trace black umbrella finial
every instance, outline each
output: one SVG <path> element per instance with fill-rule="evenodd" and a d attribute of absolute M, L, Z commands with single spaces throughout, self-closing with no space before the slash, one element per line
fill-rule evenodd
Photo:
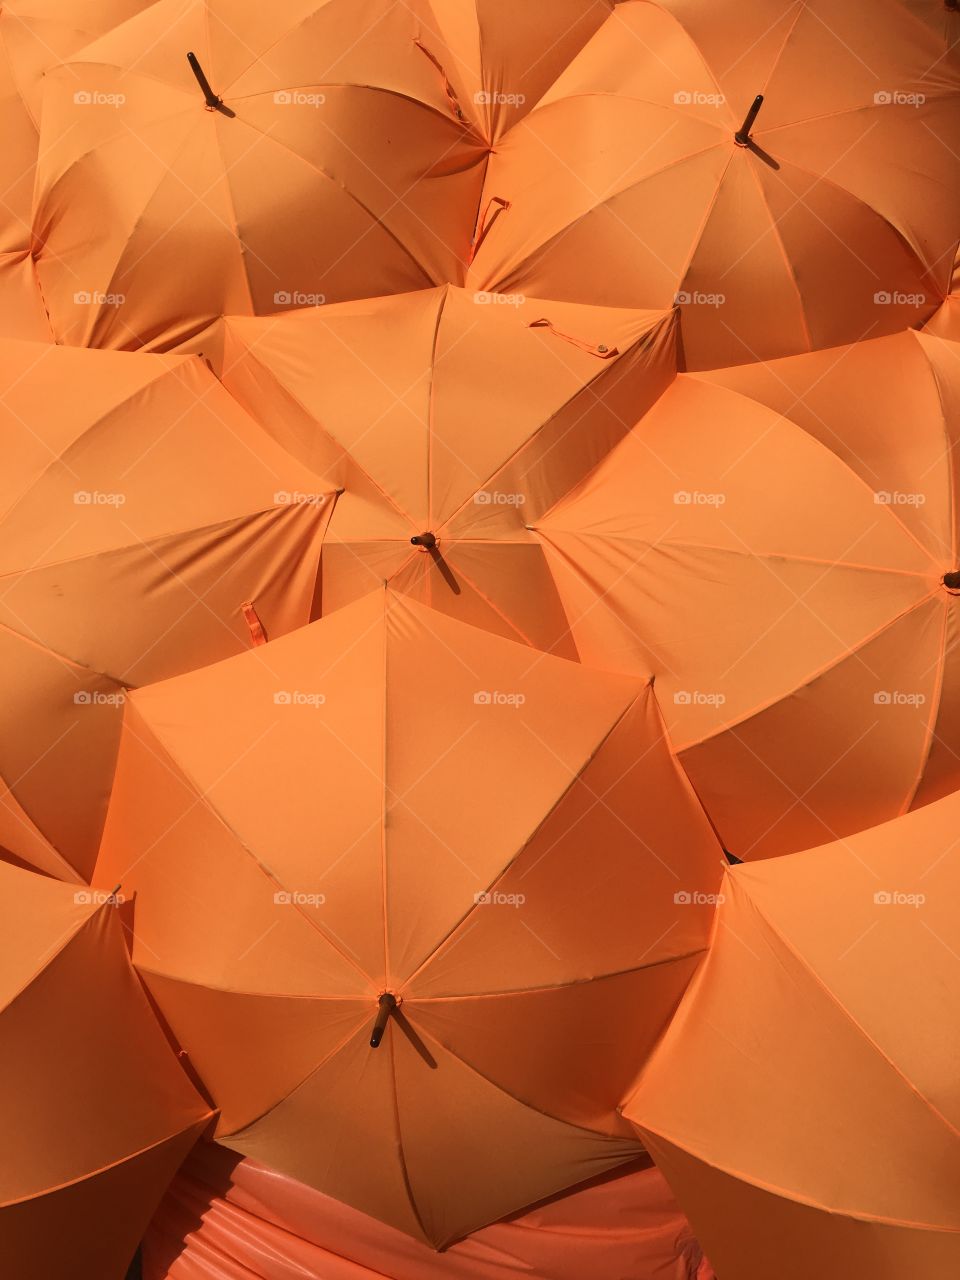
<path fill-rule="evenodd" d="M 434 533 L 430 532 L 424 532 L 410 538 L 411 544 L 422 548 L 426 550 L 434 550 L 437 546 L 437 539 Z"/>
<path fill-rule="evenodd" d="M 750 133 L 764 100 L 763 94 L 756 96 L 746 116 L 740 129 L 735 134 L 735 142 L 742 147 L 748 147 L 751 141 Z"/>
<path fill-rule="evenodd" d="M 370 1047 L 377 1048 L 380 1044 L 390 1015 L 397 1007 L 397 999 L 392 993 L 386 992 L 379 996 L 379 1009 L 376 1021 L 371 1034 Z"/>
<path fill-rule="evenodd" d="M 207 110 L 219 110 L 222 105 L 222 99 L 215 94 L 196 56 L 193 52 L 187 52 L 188 62 L 195 76 L 204 95 Z"/>
<path fill-rule="evenodd" d="M 943 585 L 948 591 L 955 592 L 960 592 L 960 570 L 956 570 L 945 573 L 942 580 Z"/>

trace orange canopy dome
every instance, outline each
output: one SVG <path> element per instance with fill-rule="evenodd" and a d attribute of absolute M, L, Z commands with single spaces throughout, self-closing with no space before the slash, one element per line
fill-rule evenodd
<path fill-rule="evenodd" d="M 721 869 L 720 848 L 666 741 L 650 682 L 595 672 L 464 625 L 396 594 L 380 591 L 252 654 L 132 694 L 96 879 L 136 894 L 134 958 L 162 1012 L 222 1111 L 219 1140 L 436 1246 L 637 1155 L 638 1147 L 613 1108 L 663 1029 L 703 948 Z M 370 1047 L 378 1012 L 386 1021 L 383 1045 Z"/>
<path fill-rule="evenodd" d="M 948 1276 L 960 1272 L 960 1079 L 956 1068 L 960 1057 L 960 918 L 955 910 L 960 888 L 960 796 L 954 795 L 916 813 L 806 854 L 729 871 L 712 949 L 626 1110 L 669 1181 L 720 1276 L 740 1280 L 837 1280 Z"/>
<path fill-rule="evenodd" d="M 90 894 L 0 863 L 0 934 L 4 938 L 0 978 L 0 1128 L 4 1157 L 0 1165 L 0 1251 L 5 1275 L 18 1280 L 62 1280 L 68 1276 L 105 1280 L 122 1280 L 142 1232 L 178 1166 L 212 1115 L 172 1055 L 130 964 L 115 908 Z"/>
<path fill-rule="evenodd" d="M 863 828 L 960 787 L 960 550 L 955 494 L 960 480 L 960 346 L 914 332 L 839 349 L 707 374 L 682 375 L 584 485 L 537 524 L 583 660 L 620 669 L 655 672 L 672 742 L 728 848 L 743 860 L 792 851 Z"/>
<path fill-rule="evenodd" d="M 551 0 L 550 5 L 519 5 L 512 0 L 429 0 L 416 11 L 433 48 L 443 49 L 450 59 L 443 65 L 453 92 L 464 113 L 491 144 L 496 143 L 514 123 L 528 113 L 613 9 L 615 0 Z"/>
<path fill-rule="evenodd" d="M 247 650 L 258 628 L 273 636 L 305 623 L 311 614 L 322 539 L 333 497 L 317 491 L 315 478 L 268 439 L 195 357 L 88 351 L 8 341 L 0 343 L 0 433 L 4 462 L 0 475 L 0 707 L 0 850 L 27 864 L 59 877 L 84 878 L 92 870 L 111 784 L 126 689 Z"/>
<path fill-rule="evenodd" d="M 4 0 L 0 15 L 0 134 L 4 143 L 0 156 L 0 252 L 27 251 L 31 243 L 31 207 L 39 142 L 39 127 L 44 73 L 77 50 L 147 6 L 150 0 Z"/>
<path fill-rule="evenodd" d="M 473 293 L 450 287 L 304 311 L 281 317 L 226 320 L 222 357 L 225 385 L 277 440 L 331 484 L 344 487 L 324 550 L 322 600 L 324 613 L 360 597 L 387 580 L 391 586 L 461 619 L 568 657 L 577 655 L 541 547 L 528 526 L 587 474 L 622 437 L 635 416 L 658 397 L 676 373 L 676 314 L 616 310 Z M 422 533 L 432 534 L 437 546 L 410 545 Z"/>
<path fill-rule="evenodd" d="M 747 0 L 719 7 L 692 0 L 625 0 L 531 112 L 499 143 L 489 166 L 482 203 L 506 205 L 480 247 L 467 282 L 478 287 L 620 306 L 682 306 L 686 367 L 700 369 L 781 356 L 895 332 L 930 315 L 943 295 L 957 238 L 956 210 L 960 201 L 960 63 L 945 56 L 944 35 L 908 5 L 860 0 Z M 758 94 L 764 99 L 752 126 L 747 116 Z"/>
<path fill-rule="evenodd" d="M 423 287 L 460 275 L 473 231 L 488 146 L 451 94 L 443 70 L 444 51 L 427 45 L 417 7 L 380 0 L 295 0 L 275 7 L 252 0 L 160 0 L 47 76 L 35 224 L 39 276 L 59 340 L 77 344 L 160 348 L 186 339 L 225 312 L 269 313 L 303 301 L 363 296 Z M 186 57 L 193 51 L 209 87 L 209 105 Z M 78 291 L 93 297 L 93 305 L 75 303 Z"/>

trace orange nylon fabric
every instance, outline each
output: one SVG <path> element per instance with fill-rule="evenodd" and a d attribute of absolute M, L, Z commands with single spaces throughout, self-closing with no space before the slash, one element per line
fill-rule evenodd
<path fill-rule="evenodd" d="M 722 860 L 715 837 L 668 747 L 650 682 L 595 672 L 461 624 L 395 593 L 381 591 L 247 655 L 135 693 L 128 701 L 116 780 L 95 879 L 137 894 L 134 958 L 155 1000 L 222 1113 L 219 1140 L 436 1247 L 635 1156 L 639 1147 L 614 1108 L 666 1024 L 706 942 Z M 383 991 L 402 1001 L 377 1050 L 368 1045 Z"/>
<path fill-rule="evenodd" d="M 960 890 L 960 796 L 954 795 L 913 814 L 808 853 L 729 871 L 712 947 L 667 1035 L 623 1112 L 634 1122 L 689 1216 L 719 1275 L 742 1280 L 842 1280 L 867 1275 L 883 1280 L 954 1275 L 960 1267 L 960 1087 L 956 1067 L 960 1052 L 957 894 Z"/>
<path fill-rule="evenodd" d="M 956 497 L 960 480 L 960 346 L 932 335 L 910 332 L 829 351 L 679 378 L 581 488 L 536 523 L 582 660 L 618 670 L 653 671 L 671 738 L 726 847 L 743 860 L 795 851 L 870 826 L 960 787 L 960 597 L 944 588 L 943 576 L 960 567 Z"/>
<path fill-rule="evenodd" d="M 212 1115 L 175 1060 L 129 961 L 116 907 L 99 896 L 0 863 L 0 934 L 4 939 L 0 979 L 0 1121 L 5 1157 L 0 1167 L 0 1252 L 4 1275 L 19 1280 L 62 1280 L 69 1276 L 122 1280 L 141 1234 L 179 1164 Z"/>
<path fill-rule="evenodd" d="M 276 440 L 343 493 L 336 507 L 323 557 L 322 606 L 326 614 L 384 583 L 457 618 L 568 657 L 577 655 L 541 546 L 528 526 L 586 476 L 624 435 L 636 414 L 654 402 L 676 374 L 676 314 L 594 308 L 445 288 L 302 311 L 294 316 L 226 319 L 220 361 L 226 386 Z M 409 542 L 423 532 L 432 532 L 439 543 L 432 552 Z"/>
<path fill-rule="evenodd" d="M 477 1232 L 438 1255 L 428 1247 L 292 1179 L 206 1142 L 197 1145 L 153 1218 L 144 1241 L 144 1280 L 286 1280 L 297 1274 L 335 1280 L 508 1280 L 512 1277 L 548 1277 L 552 1280 L 623 1280 L 714 1280 L 660 1173 L 645 1160 Z"/>
<path fill-rule="evenodd" d="M 0 477 L 0 848 L 5 856 L 64 879 L 85 880 L 92 870 L 109 795 L 127 690 L 247 650 L 252 644 L 242 605 L 252 601 L 269 635 L 281 634 L 307 622 L 313 606 L 321 543 L 335 497 L 262 433 L 196 357 L 89 351 L 5 340 L 0 343 L 0 433 L 4 461 Z"/>
<path fill-rule="evenodd" d="M 439 47 L 424 57 L 422 3 L 398 5 L 389 0 L 293 0 L 279 7 L 253 0 L 160 0 L 47 75 L 35 217 L 39 277 L 59 341 L 105 346 L 164 348 L 190 337 L 224 312 L 267 313 L 314 302 L 425 287 L 462 275 L 489 146 L 470 119 L 458 119 L 436 63 L 446 59 Z M 186 57 L 192 50 L 224 110 L 209 110 Z M 93 100 L 81 121 L 73 101 L 78 82 Z M 78 288 L 106 301 L 81 307 L 73 301 Z"/>
<path fill-rule="evenodd" d="M 4 0 L 0 15 L 0 135 L 4 143 L 0 159 L 0 254 L 31 247 L 31 207 L 38 149 L 44 73 L 105 32 L 145 8 L 150 0 Z M 28 332 L 10 336 L 31 337 Z"/>
<path fill-rule="evenodd" d="M 946 55 L 943 5 L 912 5 L 861 0 L 750 0 L 719 6 L 696 0 L 625 0 L 540 100 L 498 145 L 488 167 L 482 203 L 494 197 L 511 202 L 476 254 L 466 283 L 474 287 L 608 305 L 660 308 L 680 304 L 687 368 L 702 369 L 776 357 L 894 332 L 928 317 L 943 298 L 957 238 L 956 209 L 960 201 L 960 62 Z M 766 97 L 746 147 L 735 139 L 757 94 Z"/>

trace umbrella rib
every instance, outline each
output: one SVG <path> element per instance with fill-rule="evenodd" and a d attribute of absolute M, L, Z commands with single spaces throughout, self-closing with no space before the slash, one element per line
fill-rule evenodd
<path fill-rule="evenodd" d="M 876 1052 L 880 1058 L 907 1088 L 954 1137 L 960 1137 L 960 1129 L 949 1120 L 930 1099 L 926 1097 L 889 1056 L 856 1017 L 854 1013 L 843 1004 L 839 996 L 832 990 L 813 965 L 776 926 L 749 891 L 749 879 L 741 874 L 739 878 L 743 881 L 743 890 L 757 914 L 764 922 L 770 931 L 822 991 L 827 998 L 839 1011 L 843 1017 Z M 736 878 L 736 869 L 732 869 L 731 875 Z M 954 1229 L 960 1231 L 960 1227 Z"/>
<path fill-rule="evenodd" d="M 921 754 L 919 767 L 915 783 L 908 791 L 907 796 L 899 812 L 901 816 L 910 811 L 914 804 L 929 764 L 936 732 L 936 727 L 942 707 L 942 700 L 945 681 L 950 612 L 949 602 L 944 601 L 939 652 L 936 664 L 937 672 L 935 692 L 931 699 L 931 704 L 926 729 L 924 746 Z"/>
<path fill-rule="evenodd" d="M 130 1163 L 151 1152 L 206 1125 L 216 1112 L 209 1108 L 205 1114 L 139 1149 L 77 1177 L 51 1187 L 46 1187 L 25 1196 L 0 1202 L 0 1210 L 26 1204 L 69 1189 L 91 1181 L 114 1169 Z"/>
<path fill-rule="evenodd" d="M 672 310 L 656 320 L 633 340 L 615 359 L 605 365 L 599 365 L 592 376 L 542 422 L 504 459 L 497 464 L 495 470 L 483 479 L 485 486 L 493 483 L 507 468 L 520 459 L 522 455 L 545 431 L 582 398 L 588 398 L 592 393 L 593 399 L 570 425 L 567 433 L 552 445 L 551 449 L 562 443 L 568 435 L 580 427 L 596 404 L 604 402 L 604 397 L 594 390 L 595 384 L 620 367 L 635 350 L 639 344 L 649 340 L 666 324 L 672 323 Z M 465 499 L 443 522 L 447 527 L 464 511 L 469 509 L 475 495 Z M 583 476 L 573 483 L 552 505 L 556 506 L 574 488 L 587 477 Z M 590 468 L 589 475 L 595 470 L 616 446 L 615 443 L 608 452 Z M 623 426 L 625 435 L 632 428 L 617 416 Z"/>
<path fill-rule="evenodd" d="M 270 884 L 284 889 L 283 881 L 244 841 L 212 800 L 208 792 L 177 757 L 155 725 L 147 722 L 150 736 L 165 758 L 164 767 L 184 781 L 194 798 L 194 807 L 199 806 L 221 824 L 232 839 L 235 848 L 247 857 Z M 294 907 L 301 919 L 335 952 L 353 968 L 363 979 L 365 983 L 371 983 L 371 977 L 352 956 L 306 912 L 295 902 Z"/>
<path fill-rule="evenodd" d="M 504 875 L 517 863 L 536 836 L 574 788 L 613 735 L 636 707 L 639 699 L 647 695 L 650 685 L 648 681 L 627 703 L 617 715 L 600 740 L 572 774 L 568 782 L 562 788 L 551 806 L 537 821 L 518 849 L 497 872 L 488 888 L 492 887 L 501 881 Z M 445 950 L 453 946 L 455 937 L 477 910 L 479 903 L 475 900 L 458 920 L 454 922 L 434 948 L 404 981 L 406 987 Z"/>
<path fill-rule="evenodd" d="M 382 915 L 384 979 L 389 982 L 392 969 L 389 950 L 387 844 L 387 795 L 388 791 L 387 760 L 387 732 L 389 687 L 388 674 L 388 654 L 389 650 L 387 590 L 384 584 L 382 603 L 383 607 L 383 623 L 380 629 L 383 644 L 381 718 L 380 724 L 381 738 L 381 749 L 380 756 L 381 768 L 379 837 L 381 869 L 381 905 Z"/>
<path fill-rule="evenodd" d="M 624 968 L 585 977 L 575 977 L 552 983 L 540 984 L 530 987 L 518 987 L 505 990 L 473 992 L 458 994 L 437 996 L 409 994 L 406 999 L 412 1007 L 422 1004 L 458 1003 L 469 1000 L 488 1000 L 549 993 L 592 984 L 640 973 L 693 959 L 708 952 L 708 943 L 700 947 L 681 953 L 665 956 L 648 962 L 633 964 Z"/>
<path fill-rule="evenodd" d="M 939 589 L 931 592 L 882 624 L 871 633 L 846 650 L 841 652 L 817 669 L 805 675 L 795 688 L 784 694 L 775 695 L 766 701 L 755 705 L 736 718 L 725 722 L 701 737 L 682 744 L 675 743 L 675 750 L 678 756 L 741 726 L 804 689 L 858 654 L 872 642 L 917 611 L 939 600 Z"/>
<path fill-rule="evenodd" d="M 437 283 L 432 277 L 429 271 L 419 260 L 413 252 L 360 198 L 321 167 L 277 138 L 271 133 L 255 126 L 238 114 L 236 121 L 248 128 L 262 138 L 269 141 L 306 166 L 348 199 L 366 214 L 372 225 L 377 225 L 409 260 L 429 283 L 429 287 L 435 287 Z M 390 197 L 395 204 L 403 202 L 403 198 L 390 191 Z"/>
<path fill-rule="evenodd" d="M 442 323 L 449 295 L 449 285 L 443 290 L 436 313 L 431 343 L 427 406 L 427 528 L 432 530 L 434 518 L 433 501 L 433 457 L 436 411 L 436 386 L 439 342 Z"/>
<path fill-rule="evenodd" d="M 837 1217 L 837 1208 L 791 1189 L 718 1163 L 714 1156 L 700 1153 L 689 1141 L 681 1141 L 651 1124 L 639 1119 L 631 1119 L 630 1123 L 641 1133 L 652 1134 L 706 1166 L 726 1176 L 773 1195 L 788 1202 L 802 1205 Z M 841 1216 L 858 1222 L 939 1232 L 945 1234 L 960 1234 L 960 1227 L 901 1219 L 887 1218 L 865 1212 L 845 1209 Z"/>
<path fill-rule="evenodd" d="M 13 1006 L 13 1004 L 26 994 L 32 985 L 47 969 L 51 967 L 76 939 L 96 918 L 106 903 L 90 913 L 85 919 L 71 922 L 67 929 L 46 951 L 37 966 L 13 995 L 0 1008 L 0 1016 Z M 76 869 L 71 867 L 71 871 L 76 875 Z"/>

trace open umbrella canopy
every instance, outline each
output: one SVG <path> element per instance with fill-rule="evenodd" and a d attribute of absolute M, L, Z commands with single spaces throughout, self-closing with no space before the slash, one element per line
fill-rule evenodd
<path fill-rule="evenodd" d="M 495 144 L 509 128 L 532 109 L 562 71 L 612 11 L 615 0 L 551 0 L 550 5 L 518 5 L 512 0 L 429 0 L 417 11 L 424 31 L 433 46 L 450 54 L 444 69 L 453 92 L 464 113 L 491 144 Z"/>
<path fill-rule="evenodd" d="M 20 1280 L 62 1280 L 69 1276 L 122 1280 L 143 1230 L 177 1168 L 212 1115 L 173 1056 L 130 963 L 116 909 L 108 900 L 0 863 L 0 931 L 4 940 L 0 976 L 0 1250 L 5 1274 Z"/>
<path fill-rule="evenodd" d="M 222 354 L 224 384 L 277 440 L 331 484 L 343 488 L 324 551 L 322 603 L 326 613 L 389 581 L 391 586 L 473 624 L 572 658 L 577 653 L 539 542 L 528 526 L 585 476 L 625 434 L 634 417 L 657 398 L 676 374 L 676 313 L 615 310 L 474 293 L 448 286 L 433 290 L 303 311 L 282 317 L 227 319 Z"/>
<path fill-rule="evenodd" d="M 385 0 L 300 0 L 278 6 L 239 0 L 160 0 L 47 76 L 35 222 L 39 276 L 59 340 L 77 344 L 162 348 L 189 338 L 223 313 L 270 313 L 301 301 L 332 300 L 425 287 L 460 275 L 474 229 L 488 144 L 462 111 L 443 70 L 444 51 L 426 44 L 417 7 Z M 93 303 L 77 303 L 77 293 L 92 295 Z"/>
<path fill-rule="evenodd" d="M 955 341 L 960 341 L 960 255 L 955 261 L 949 293 L 939 308 L 923 327 L 924 332 Z"/>
<path fill-rule="evenodd" d="M 595 672 L 460 623 L 396 594 L 380 591 L 256 652 L 131 695 L 96 881 L 136 893 L 135 961 L 161 1011 L 221 1110 L 219 1140 L 436 1246 L 637 1155 L 637 1141 L 614 1109 L 671 1015 L 704 946 L 721 871 L 720 847 L 668 746 L 650 682 Z"/>
<path fill-rule="evenodd" d="M 498 146 L 487 173 L 483 204 L 496 200 L 502 210 L 478 250 L 468 282 L 480 287 L 620 306 L 682 306 L 686 367 L 701 369 L 781 356 L 893 332 L 928 316 L 943 296 L 957 238 L 956 211 L 960 197 L 960 64 L 945 55 L 943 34 L 900 1 L 752 0 L 718 7 L 695 0 L 629 0 L 621 4 L 539 103 Z"/>
<path fill-rule="evenodd" d="M 847 1280 L 854 1275 L 886 1280 L 954 1275 L 960 1268 L 960 1022 L 960 919 L 955 908 L 960 887 L 960 797 L 954 795 L 915 813 L 813 852 L 729 871 L 710 955 L 626 1108 L 690 1218 L 719 1276 L 743 1280 Z"/>
<path fill-rule="evenodd" d="M 960 787 L 960 547 L 955 496 L 960 482 L 960 345 L 913 332 L 838 349 L 706 374 L 683 374 L 584 485 L 537 524 L 583 660 L 619 669 L 655 672 L 672 742 L 729 850 L 744 860 L 803 849 L 892 817 Z"/>
<path fill-rule="evenodd" d="M 0 156 L 0 253 L 31 248 L 31 209 L 39 141 L 43 73 L 104 33 L 146 7 L 150 0 L 4 0 L 0 15 L 0 134 L 4 143 Z"/>
<path fill-rule="evenodd" d="M 262 433 L 196 357 L 88 351 L 8 340 L 0 344 L 0 665 L 0 848 L 7 855 L 51 874 L 77 880 L 92 870 L 109 794 L 126 689 L 239 653 L 261 638 L 283 633 L 308 621 L 312 608 L 322 539 L 333 503 L 308 472 Z"/>

